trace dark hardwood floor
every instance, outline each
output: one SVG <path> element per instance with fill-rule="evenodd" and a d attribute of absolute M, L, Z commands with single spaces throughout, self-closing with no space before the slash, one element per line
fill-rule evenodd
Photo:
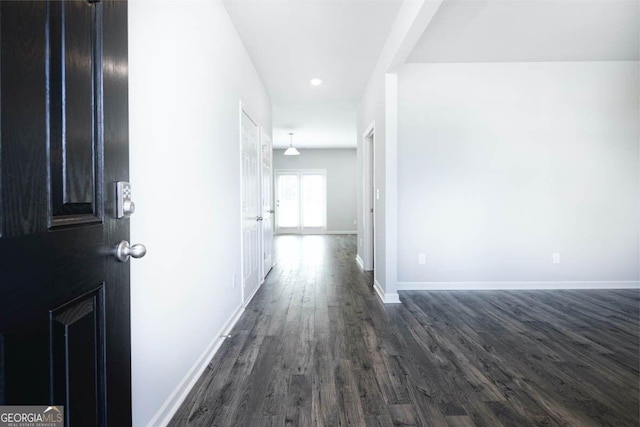
<path fill-rule="evenodd" d="M 233 330 L 171 422 L 175 426 L 342 426 L 639 426 L 639 322 L 640 290 L 617 290 L 401 292 L 402 304 L 381 305 L 371 286 L 371 275 L 361 272 L 355 262 L 355 236 L 284 236 L 277 238 L 277 264 Z"/>

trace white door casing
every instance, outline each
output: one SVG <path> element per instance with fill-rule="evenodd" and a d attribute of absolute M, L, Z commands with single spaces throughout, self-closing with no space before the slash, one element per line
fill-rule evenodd
<path fill-rule="evenodd" d="M 375 171 L 375 124 L 373 121 L 362 135 L 363 159 L 363 234 L 362 254 L 363 269 L 367 271 L 374 270 L 375 260 L 375 206 L 376 202 Z"/>

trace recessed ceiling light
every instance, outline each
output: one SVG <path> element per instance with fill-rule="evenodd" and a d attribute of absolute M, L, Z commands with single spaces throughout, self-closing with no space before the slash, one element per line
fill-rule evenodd
<path fill-rule="evenodd" d="M 322 84 L 324 82 L 320 79 L 318 78 L 314 78 L 309 82 L 314 86 L 318 86 Z"/>

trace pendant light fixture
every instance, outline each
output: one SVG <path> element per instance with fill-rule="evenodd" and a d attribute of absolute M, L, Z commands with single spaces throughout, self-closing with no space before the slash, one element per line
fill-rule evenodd
<path fill-rule="evenodd" d="M 293 156 L 300 155 L 300 153 L 292 144 L 293 133 L 289 133 L 290 137 L 290 145 L 284 153 L 284 155 L 289 156 Z"/>

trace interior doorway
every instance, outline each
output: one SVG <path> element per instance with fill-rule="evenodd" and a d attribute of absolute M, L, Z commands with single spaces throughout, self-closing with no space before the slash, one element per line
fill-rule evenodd
<path fill-rule="evenodd" d="M 326 170 L 276 170 L 276 234 L 324 234 L 326 230 Z"/>
<path fill-rule="evenodd" d="M 375 202 L 378 197 L 375 181 L 375 124 L 373 122 L 363 134 L 363 216 L 362 261 L 364 271 L 373 271 L 375 268 Z"/>
<path fill-rule="evenodd" d="M 262 190 L 261 196 L 262 204 L 262 237 L 263 266 L 261 277 L 264 279 L 272 268 L 274 263 L 273 228 L 274 228 L 273 215 L 275 212 L 273 205 L 273 145 L 272 140 L 265 130 L 261 128 L 262 164 L 262 180 L 261 178 Z"/>

